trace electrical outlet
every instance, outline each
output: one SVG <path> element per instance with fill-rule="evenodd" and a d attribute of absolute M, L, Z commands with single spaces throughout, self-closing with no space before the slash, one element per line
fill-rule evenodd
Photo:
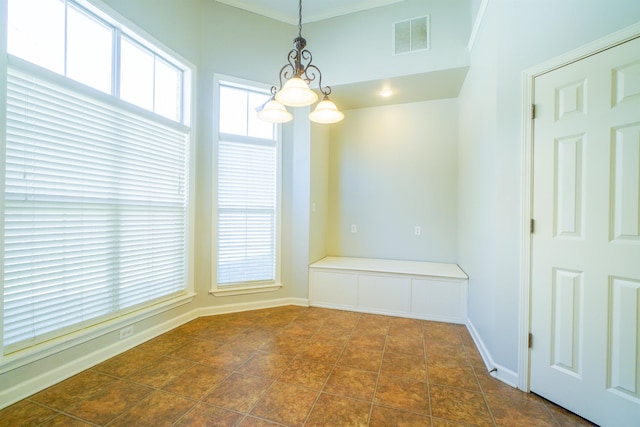
<path fill-rule="evenodd" d="M 352 224 L 351 227 L 351 233 L 356 233 L 357 231 L 357 226 L 356 224 Z"/>
<path fill-rule="evenodd" d="M 134 329 L 133 326 L 129 326 L 120 330 L 120 339 L 123 339 L 132 336 L 133 334 Z"/>
<path fill-rule="evenodd" d="M 414 229 L 414 235 L 416 236 L 420 236 L 421 234 L 421 226 L 415 226 Z"/>

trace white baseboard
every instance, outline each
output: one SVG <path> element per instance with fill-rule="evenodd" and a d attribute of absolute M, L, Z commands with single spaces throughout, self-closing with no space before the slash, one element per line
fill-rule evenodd
<path fill-rule="evenodd" d="M 389 310 L 375 309 L 368 308 L 349 305 L 338 304 L 332 303 L 321 302 L 317 303 L 309 304 L 314 307 L 333 309 L 347 311 L 388 316 L 405 317 L 409 317 L 403 312 L 398 312 Z"/>
<path fill-rule="evenodd" d="M 129 338 L 119 341 L 61 365 L 54 368 L 41 375 L 31 378 L 11 388 L 4 390 L 0 390 L 0 409 L 19 401 L 92 367 L 106 360 L 133 348 L 153 338 L 171 330 L 198 317 L 282 306 L 287 305 L 294 305 L 308 307 L 308 299 L 300 298 L 282 298 L 278 299 L 249 303 L 233 304 L 195 309 L 150 328 L 135 334 Z"/>
<path fill-rule="evenodd" d="M 350 311 L 371 314 L 417 319 L 421 320 L 459 324 L 466 324 L 463 320 L 457 317 L 414 313 L 409 313 L 402 311 L 395 311 L 362 307 L 322 302 L 310 303 L 311 306 L 316 307 L 333 309 Z"/>
<path fill-rule="evenodd" d="M 122 353 L 155 337 L 171 330 L 195 318 L 196 314 L 194 310 L 135 334 L 129 338 L 115 342 L 112 344 L 56 367 L 42 374 L 27 380 L 11 388 L 0 391 L 0 408 L 3 408 L 67 379 L 108 359 Z"/>
<path fill-rule="evenodd" d="M 261 309 L 279 307 L 287 305 L 293 305 L 307 307 L 309 306 L 309 300 L 302 298 L 281 298 L 277 299 L 268 300 L 244 303 L 228 304 L 210 307 L 202 307 L 197 310 L 197 317 L 207 316 L 231 313 Z"/>
<path fill-rule="evenodd" d="M 519 378 L 517 373 L 494 362 L 491 355 L 474 326 L 471 320 L 467 319 L 466 326 L 472 337 L 478 349 L 487 369 L 493 377 L 515 388 L 518 388 L 517 384 L 519 384 Z"/>

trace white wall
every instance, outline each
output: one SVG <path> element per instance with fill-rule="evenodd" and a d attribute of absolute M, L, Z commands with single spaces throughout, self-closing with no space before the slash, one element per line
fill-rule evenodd
<path fill-rule="evenodd" d="M 331 132 L 329 191 L 329 220 L 328 253 L 332 255 L 446 262 L 457 262 L 457 164 L 458 102 L 452 99 L 362 109 L 347 111 L 345 120 L 333 126 Z M 421 226 L 421 236 L 414 236 L 414 226 Z M 349 231 L 352 224 L 357 226 L 356 234 Z"/>
<path fill-rule="evenodd" d="M 471 58 L 471 67 L 460 96 L 459 213 L 460 232 L 459 236 L 460 264 L 469 275 L 469 317 L 496 364 L 507 370 L 517 371 L 519 303 L 519 268 L 521 201 L 521 152 L 522 74 L 524 70 L 640 20 L 640 3 L 636 0 L 566 0 L 560 1 L 490 0 Z"/>

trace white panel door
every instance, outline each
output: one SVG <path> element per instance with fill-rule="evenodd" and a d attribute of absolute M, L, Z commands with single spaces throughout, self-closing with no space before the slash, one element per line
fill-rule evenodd
<path fill-rule="evenodd" d="M 532 342 L 530 372 L 531 390 L 603 426 L 640 426 L 640 39 L 636 39 L 538 77 L 535 81 L 533 212 L 535 228 L 532 238 L 531 321 Z"/>

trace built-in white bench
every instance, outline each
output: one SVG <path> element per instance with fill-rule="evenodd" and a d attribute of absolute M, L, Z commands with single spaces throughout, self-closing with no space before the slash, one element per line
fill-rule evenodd
<path fill-rule="evenodd" d="M 455 264 L 344 257 L 327 257 L 309 265 L 309 293 L 310 305 L 314 306 L 383 314 L 463 324 L 467 317 L 467 296 L 468 276 Z"/>

